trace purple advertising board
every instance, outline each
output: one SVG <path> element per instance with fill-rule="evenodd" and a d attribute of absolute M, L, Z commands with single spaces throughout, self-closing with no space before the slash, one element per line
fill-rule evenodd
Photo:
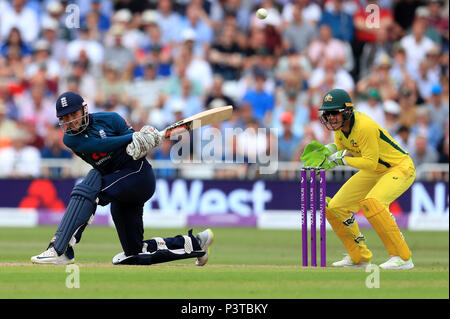
<path fill-rule="evenodd" d="M 274 212 L 278 213 L 300 211 L 300 183 L 296 181 L 275 181 L 209 180 L 168 180 L 158 179 L 155 194 L 145 205 L 144 211 L 150 213 L 157 211 L 185 214 L 192 223 L 207 223 L 213 220 L 215 225 L 224 226 L 254 226 L 258 215 L 265 212 Z M 59 220 L 59 216 L 51 216 L 51 214 L 59 214 L 63 212 L 69 200 L 72 189 L 75 184 L 76 179 L 56 180 L 12 180 L 2 179 L 0 183 L 0 207 L 13 208 L 33 208 L 41 212 L 45 212 L 47 216 L 40 217 L 43 223 Z M 448 214 L 449 200 L 449 187 L 447 182 L 416 182 L 393 203 L 390 208 L 400 226 L 404 223 L 410 213 L 419 214 Z M 332 197 L 343 184 L 330 181 L 327 185 L 327 196 Z"/>

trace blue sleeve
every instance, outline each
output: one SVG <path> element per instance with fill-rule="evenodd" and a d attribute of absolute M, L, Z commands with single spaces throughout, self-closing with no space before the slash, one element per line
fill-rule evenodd
<path fill-rule="evenodd" d="M 117 135 L 126 135 L 134 132 L 134 130 L 132 126 L 122 117 L 118 114 L 116 113 L 112 113 L 112 124 Z"/>
<path fill-rule="evenodd" d="M 88 137 L 86 138 L 83 134 L 71 136 L 64 135 L 63 141 L 65 145 L 71 149 L 75 152 L 82 153 L 98 153 L 102 152 L 105 153 L 113 151 L 118 149 L 128 144 L 132 141 L 132 132 L 130 131 L 127 135 L 108 137 L 104 138 Z"/>
<path fill-rule="evenodd" d="M 269 102 L 268 106 L 268 110 L 271 111 L 274 109 L 275 102 L 274 100 L 274 96 L 273 94 L 269 94 L 269 97 L 268 102 Z"/>
<path fill-rule="evenodd" d="M 342 35 L 344 36 L 344 40 L 348 42 L 351 42 L 353 38 L 354 32 L 354 27 L 352 17 L 349 15 L 347 15 L 347 23 L 346 21 L 347 25 L 348 23 L 347 30 L 346 34 Z"/>

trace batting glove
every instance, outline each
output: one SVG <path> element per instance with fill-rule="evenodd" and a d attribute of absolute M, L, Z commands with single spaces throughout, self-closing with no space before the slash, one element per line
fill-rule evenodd
<path fill-rule="evenodd" d="M 160 132 L 155 128 L 151 126 L 147 125 L 148 126 L 143 126 L 140 131 L 143 135 L 147 142 L 152 147 L 149 149 L 160 146 L 162 142 L 162 137 Z"/>
<path fill-rule="evenodd" d="M 134 160 L 140 159 L 146 155 L 150 148 L 150 146 L 147 142 L 147 141 L 140 132 L 134 132 L 133 135 L 132 141 L 131 143 L 127 145 L 126 151 L 128 155 L 132 156 Z"/>

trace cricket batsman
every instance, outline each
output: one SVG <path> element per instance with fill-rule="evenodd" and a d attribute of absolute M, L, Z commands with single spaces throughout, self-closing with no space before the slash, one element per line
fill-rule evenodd
<path fill-rule="evenodd" d="M 322 106 L 318 110 L 323 112 L 320 117 L 321 123 L 334 132 L 335 139 L 333 144 L 323 145 L 314 141 L 306 146 L 301 158 L 305 166 L 320 167 L 328 170 L 340 165 L 350 166 L 360 170 L 352 176 L 331 199 L 327 197 L 326 218 L 334 231 L 342 242 L 348 254 L 340 261 L 334 262 L 332 266 L 341 267 L 364 267 L 371 261 L 372 253 L 365 244 L 365 238 L 361 233 L 354 216 L 354 212 L 361 210 L 382 241 L 390 257 L 386 262 L 379 266 L 384 269 L 410 269 L 414 267 L 411 257 L 411 252 L 389 209 L 389 205 L 411 186 L 415 178 L 415 168 L 412 160 L 406 151 L 401 148 L 385 130 L 365 114 L 355 111 L 351 98 L 346 91 L 339 89 L 333 89 L 324 95 Z"/>
<path fill-rule="evenodd" d="M 39 264 L 66 264 L 74 262 L 74 245 L 80 241 L 82 233 L 92 220 L 97 206 L 111 204 L 111 213 L 123 251 L 115 256 L 111 262 L 115 265 L 123 264 L 132 265 L 146 265 L 188 258 L 197 258 L 196 265 L 203 266 L 208 262 L 208 250 L 214 239 L 212 231 L 208 229 L 193 236 L 191 230 L 187 234 L 168 238 L 155 237 L 148 240 L 143 240 L 143 207 L 145 202 L 151 198 L 155 190 L 155 177 L 151 166 L 145 158 L 147 152 L 161 144 L 162 137 L 156 129 L 150 126 L 144 126 L 139 132 L 135 132 L 128 122 L 115 112 L 88 113 L 88 106 L 80 95 L 70 91 L 59 95 L 56 104 L 56 113 L 64 133 L 63 142 L 77 155 L 93 167 L 84 179 L 74 187 L 70 195 L 70 200 L 60 224 L 47 249 L 41 254 L 31 257 L 31 262 Z"/>

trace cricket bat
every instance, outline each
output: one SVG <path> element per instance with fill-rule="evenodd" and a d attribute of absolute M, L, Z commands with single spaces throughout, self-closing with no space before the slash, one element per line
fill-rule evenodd
<path fill-rule="evenodd" d="M 234 107 L 230 105 L 228 106 L 219 107 L 204 111 L 189 117 L 169 126 L 162 131 L 161 134 L 163 138 L 170 138 L 170 136 L 182 133 L 182 132 L 189 131 L 217 122 L 224 121 L 230 119 Z"/>

